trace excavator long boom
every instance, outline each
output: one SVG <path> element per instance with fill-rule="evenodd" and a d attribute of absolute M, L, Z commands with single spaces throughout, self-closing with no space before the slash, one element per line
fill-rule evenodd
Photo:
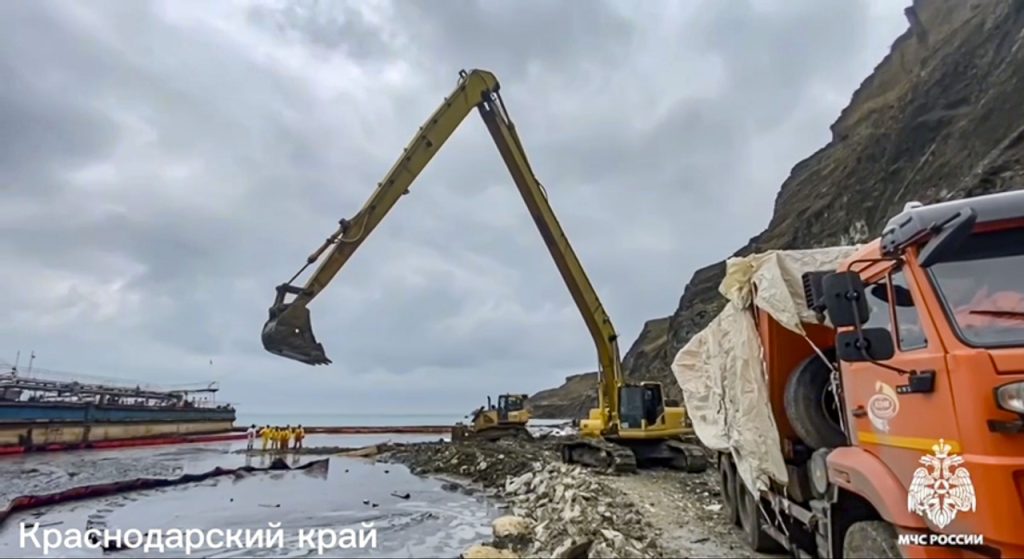
<path fill-rule="evenodd" d="M 613 416 L 618 408 L 618 388 L 622 381 L 621 367 L 616 333 L 609 317 L 555 216 L 543 187 L 534 175 L 518 135 L 499 94 L 499 83 L 492 73 L 479 69 L 461 73 L 457 86 L 420 129 L 359 212 L 349 219 L 341 219 L 338 230 L 307 258 L 307 263 L 288 282 L 277 287 L 277 294 L 262 333 L 263 345 L 269 352 L 312 365 L 331 363 L 313 334 L 308 305 L 329 283 L 402 195 L 406 194 L 412 183 L 469 113 L 476 108 L 483 119 L 592 336 L 598 353 L 600 386 L 598 407 Z M 292 283 L 309 266 L 316 262 L 327 251 L 327 256 L 302 288 Z M 285 302 L 287 295 L 295 295 L 291 301 Z"/>

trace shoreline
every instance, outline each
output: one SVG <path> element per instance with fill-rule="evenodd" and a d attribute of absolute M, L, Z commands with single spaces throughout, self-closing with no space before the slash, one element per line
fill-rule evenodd
<path fill-rule="evenodd" d="M 717 504 L 717 481 L 715 473 L 683 474 L 673 471 L 644 471 L 631 475 L 617 475 L 562 463 L 558 447 L 567 435 L 551 433 L 529 440 L 508 439 L 452 442 L 446 439 L 411 442 L 385 442 L 356 447 L 352 441 L 333 440 L 338 446 L 312 446 L 297 450 L 263 452 L 234 447 L 223 451 L 228 455 L 267 455 L 274 460 L 343 458 L 372 463 L 403 465 L 410 475 L 440 481 L 444 490 L 484 498 L 500 515 L 493 519 L 490 537 L 479 535 L 464 551 L 465 558 L 490 557 L 627 557 L 646 558 L 683 557 L 758 557 L 744 551 L 741 539 Z M 105 486 L 121 479 L 174 477 L 171 473 L 135 472 L 130 475 L 106 476 L 91 481 Z M 241 458 L 212 458 L 211 467 L 225 472 L 242 464 Z M 74 467 L 91 468 L 91 457 L 82 456 Z M 71 490 L 87 484 L 70 482 Z M 32 493 L 54 493 L 54 487 Z M 118 491 L 140 488 L 118 486 Z M 244 439 L 244 433 L 235 433 L 234 437 Z M 331 431 L 348 427 L 326 427 Z M 372 428 L 387 431 L 394 427 Z M 404 499 L 401 493 L 392 497 Z"/>
<path fill-rule="evenodd" d="M 622 557 L 645 558 L 689 557 L 727 558 L 734 557 L 774 557 L 748 551 L 739 530 L 728 521 L 718 502 L 717 470 L 693 474 L 654 468 L 624 475 L 604 472 L 562 462 L 557 448 L 563 436 L 553 435 L 529 441 L 424 442 L 397 444 L 382 448 L 372 458 L 379 462 L 403 464 L 415 475 L 450 481 L 464 487 L 481 488 L 489 501 L 505 513 L 493 522 L 491 539 L 483 538 L 463 553 L 464 558 Z"/>

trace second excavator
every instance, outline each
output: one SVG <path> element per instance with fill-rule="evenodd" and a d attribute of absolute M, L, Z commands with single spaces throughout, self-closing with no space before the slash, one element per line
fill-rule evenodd
<path fill-rule="evenodd" d="M 693 434 L 683 408 L 666 401 L 661 384 L 653 382 L 627 383 L 624 379 L 615 329 L 550 206 L 544 189 L 533 173 L 520 140 L 499 93 L 499 83 L 492 73 L 480 69 L 461 72 L 456 88 L 422 126 L 362 208 L 351 219 L 342 219 L 337 230 L 307 258 L 306 263 L 288 282 L 276 287 L 276 296 L 262 333 L 262 343 L 269 352 L 311 365 L 330 364 L 324 350 L 313 334 L 308 305 L 328 284 L 390 210 L 474 107 L 482 118 L 591 334 L 598 356 L 598 404 L 580 424 L 580 437 L 561 443 L 563 461 L 625 473 L 644 466 L 657 464 L 691 472 L 703 472 L 708 464 L 704 448 L 687 442 Z M 326 257 L 303 287 L 293 284 L 294 280 L 327 252 Z"/>

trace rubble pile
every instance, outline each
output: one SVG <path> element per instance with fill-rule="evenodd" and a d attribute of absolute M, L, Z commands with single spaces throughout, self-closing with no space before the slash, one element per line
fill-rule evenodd
<path fill-rule="evenodd" d="M 560 557 L 564 558 L 633 557 L 638 558 L 667 556 L 656 540 L 657 532 L 644 518 L 634 504 L 617 488 L 607 482 L 607 477 L 579 466 L 560 463 L 552 440 L 527 442 L 503 440 L 495 442 L 461 443 L 423 443 L 395 446 L 381 456 L 381 460 L 403 463 L 415 474 L 444 474 L 461 477 L 482 485 L 509 507 L 512 514 L 495 520 L 493 541 L 467 550 L 462 557 Z"/>
<path fill-rule="evenodd" d="M 638 510 L 618 491 L 608 485 L 593 472 L 578 466 L 552 462 L 545 465 L 538 465 L 531 471 L 507 479 L 501 493 L 509 503 L 515 515 L 528 521 L 532 527 L 531 543 L 522 550 L 525 557 L 660 557 L 665 556 L 654 537 L 654 530 L 646 523 Z M 496 547 L 503 543 L 496 530 Z"/>
<path fill-rule="evenodd" d="M 447 442 L 416 443 L 392 446 L 381 456 L 381 460 L 401 463 L 407 466 L 413 474 L 420 475 L 443 474 L 461 477 L 490 488 L 503 486 L 507 477 L 519 475 L 532 469 L 533 463 L 553 461 L 558 457 L 552 446 L 533 442 L 527 442 L 511 439 L 504 439 L 499 441 L 451 444 Z"/>

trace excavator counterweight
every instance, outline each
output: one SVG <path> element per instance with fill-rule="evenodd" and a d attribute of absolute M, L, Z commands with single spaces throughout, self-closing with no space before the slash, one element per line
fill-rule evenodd
<path fill-rule="evenodd" d="M 533 173 L 521 141 L 499 93 L 500 86 L 493 73 L 478 69 L 461 73 L 455 89 L 421 127 L 361 209 L 350 219 L 342 219 L 336 232 L 308 257 L 305 265 L 286 283 L 279 287 L 262 334 L 263 345 L 269 352 L 311 365 L 331 363 L 313 334 L 308 305 L 328 284 L 409 187 L 469 113 L 475 109 L 481 117 L 591 335 L 598 357 L 598 405 L 581 424 L 581 437 L 562 446 L 564 460 L 616 471 L 631 471 L 641 464 L 661 464 L 689 472 L 701 472 L 708 466 L 701 448 L 682 442 L 682 437 L 694 434 L 685 423 L 685 409 L 666 401 L 660 384 L 651 382 L 627 383 L 623 377 L 616 330 L 550 206 L 545 189 Z M 481 433 L 499 434 L 505 428 L 517 429 L 515 424 L 528 422 L 528 413 L 505 419 L 500 410 L 479 414 L 467 429 Z M 303 287 L 292 285 L 297 277 L 326 253 L 326 257 Z"/>

